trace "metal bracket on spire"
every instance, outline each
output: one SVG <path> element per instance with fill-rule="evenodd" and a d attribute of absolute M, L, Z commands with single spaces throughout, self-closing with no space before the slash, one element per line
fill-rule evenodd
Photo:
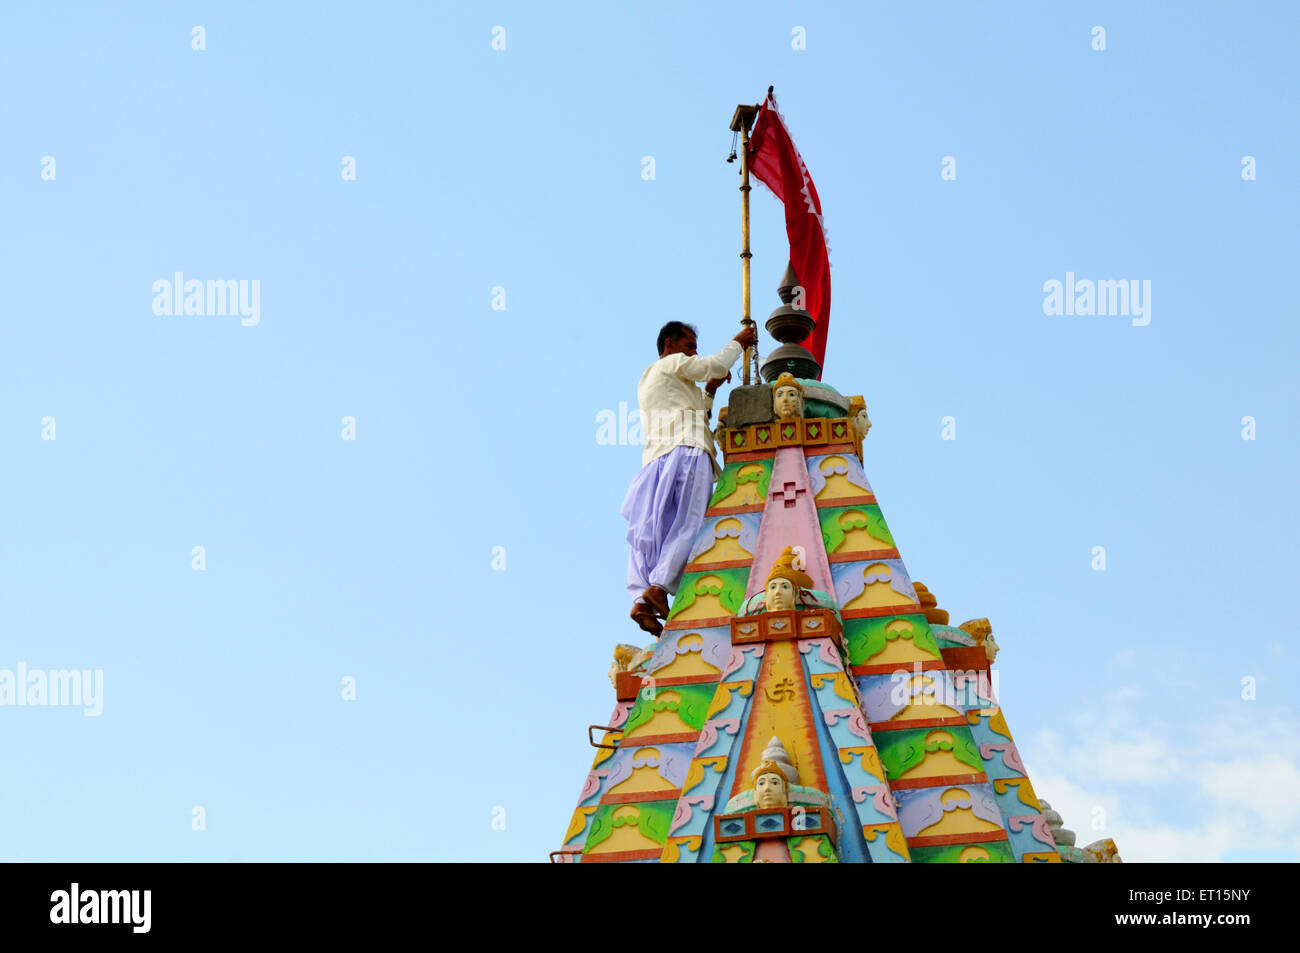
<path fill-rule="evenodd" d="M 618 748 L 618 744 L 608 744 L 601 742 L 596 742 L 590 733 L 598 728 L 608 733 L 618 733 L 621 729 L 615 726 L 610 726 L 590 725 L 588 730 L 589 732 L 589 744 L 593 747 L 599 748 L 614 749 Z"/>

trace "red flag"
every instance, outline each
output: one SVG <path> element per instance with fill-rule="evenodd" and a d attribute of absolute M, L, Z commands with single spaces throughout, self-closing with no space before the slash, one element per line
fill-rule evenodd
<path fill-rule="evenodd" d="M 830 307 L 830 269 L 820 201 L 815 186 L 778 110 L 774 96 L 770 90 L 755 122 L 750 141 L 750 172 L 784 203 L 791 262 L 800 284 L 804 289 L 804 307 L 815 321 L 815 327 L 809 338 L 801 343 L 811 352 L 819 365 L 824 363 Z"/>

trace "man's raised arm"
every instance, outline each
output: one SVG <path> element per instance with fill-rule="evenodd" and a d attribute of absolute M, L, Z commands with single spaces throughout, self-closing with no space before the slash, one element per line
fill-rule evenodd
<path fill-rule="evenodd" d="M 707 356 L 702 355 L 690 356 L 680 354 L 672 356 L 678 359 L 671 370 L 674 375 L 682 379 L 692 381 L 705 381 L 726 377 L 731 368 L 742 355 L 743 347 L 756 345 L 757 334 L 754 328 L 750 327 L 743 330 L 716 354 Z"/>

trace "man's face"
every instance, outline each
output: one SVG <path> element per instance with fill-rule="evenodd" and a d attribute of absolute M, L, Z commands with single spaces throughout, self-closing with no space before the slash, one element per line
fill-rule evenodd
<path fill-rule="evenodd" d="M 697 341 L 696 336 L 693 332 L 687 331 L 681 336 L 674 340 L 670 339 L 667 343 L 664 357 L 670 354 L 680 353 L 690 356 L 697 356 Z"/>

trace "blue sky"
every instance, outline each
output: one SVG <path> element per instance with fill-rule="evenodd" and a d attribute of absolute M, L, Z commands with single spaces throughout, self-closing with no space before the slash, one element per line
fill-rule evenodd
<path fill-rule="evenodd" d="M 598 444 L 596 415 L 629 404 L 664 319 L 690 319 L 710 352 L 736 333 L 739 315 L 737 166 L 725 164 L 733 106 L 775 91 L 821 195 L 831 247 L 833 303 L 825 381 L 868 400 L 867 470 L 908 567 L 959 620 L 988 615 L 1000 642 L 1000 695 L 1033 781 L 1084 842 L 1113 835 L 1125 859 L 1298 859 L 1296 706 L 1284 679 L 1296 656 L 1287 600 L 1297 563 L 1295 241 L 1300 179 L 1295 52 L 1300 14 L 1288 4 L 816 5 L 381 5 L 379 9 L 188 3 L 106 6 L 9 4 L 0 15 L 0 197 L 5 346 L 0 352 L 0 430 L 7 491 L 0 545 L 0 667 L 103 669 L 103 710 L 0 707 L 9 783 L 0 788 L 0 857 L 39 859 L 541 859 L 559 845 L 592 757 L 584 733 L 614 708 L 606 675 L 614 643 L 639 640 L 627 613 L 621 498 L 640 464 L 639 447 Z M 1043 314 L 1044 282 L 1077 278 L 1151 281 L 1151 320 Z M 154 281 L 185 277 L 259 281 L 260 318 L 155 315 Z M 754 190 L 754 312 L 770 312 L 786 254 L 781 208 Z"/>

